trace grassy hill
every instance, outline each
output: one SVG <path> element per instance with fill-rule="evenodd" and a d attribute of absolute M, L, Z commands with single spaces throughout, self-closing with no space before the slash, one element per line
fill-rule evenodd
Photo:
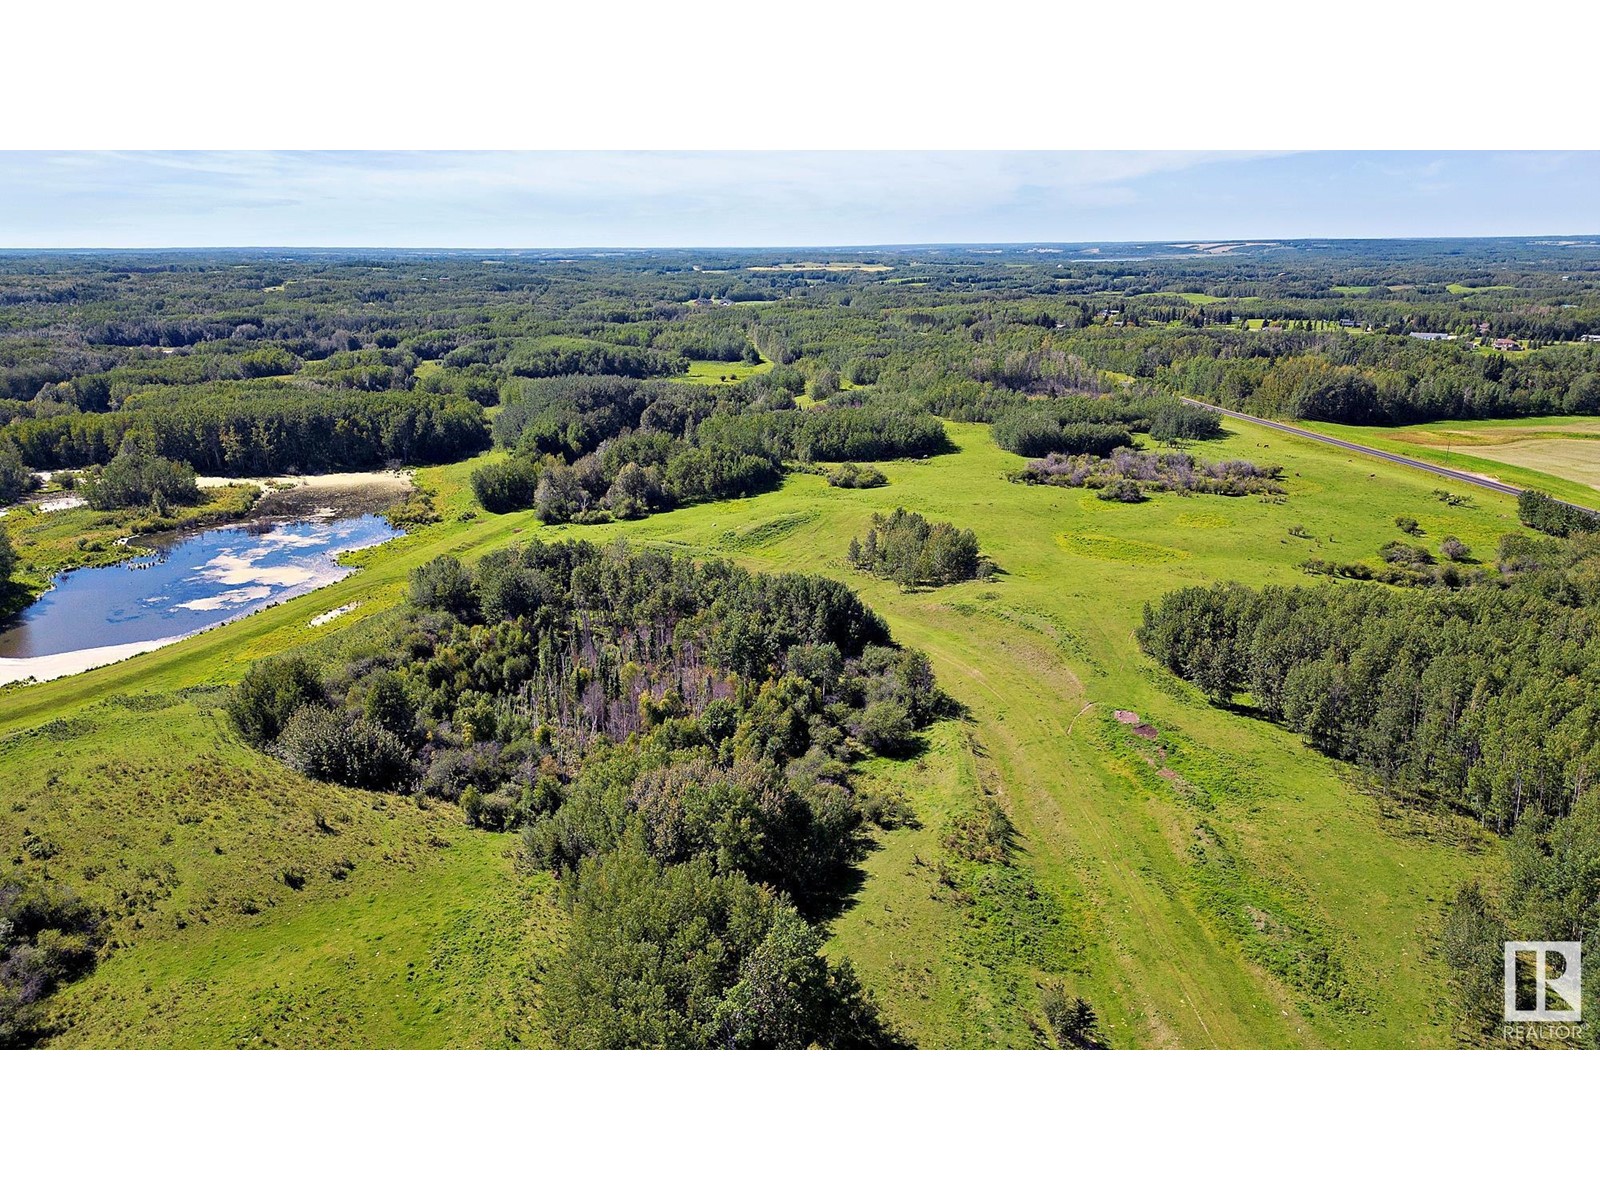
<path fill-rule="evenodd" d="M 1401 514 L 1417 519 L 1431 544 L 1450 534 L 1483 551 L 1516 526 L 1512 500 L 1479 491 L 1468 508 L 1441 505 L 1427 476 L 1228 423 L 1232 437 L 1199 453 L 1283 463 L 1288 499 L 1160 497 L 1139 505 L 1106 504 L 1088 492 L 1008 483 L 1021 460 L 994 447 L 985 426 L 951 425 L 958 454 L 882 465 L 888 487 L 855 492 L 797 473 L 777 492 L 610 525 L 548 530 L 527 514 L 469 517 L 468 463 L 421 472 L 445 519 L 358 557 L 365 568 L 334 586 L 168 648 L 78 677 L 0 693 L 0 769 L 8 783 L 0 840 L 113 913 L 113 955 L 59 997 L 60 1045 L 538 1046 L 540 966 L 563 934 L 550 879 L 517 871 L 514 838 L 466 830 L 456 810 L 314 784 L 241 746 L 218 712 L 220 692 L 255 658 L 326 638 L 379 640 L 411 568 L 446 550 L 470 557 L 523 537 L 569 535 L 667 545 L 761 569 L 823 572 L 856 586 L 902 642 L 925 650 L 965 716 L 934 728 L 921 758 L 876 764 L 876 785 L 903 795 L 917 819 L 879 836 L 854 903 L 835 923 L 832 947 L 850 956 L 895 1023 L 921 1046 L 1040 1045 L 1039 985 L 1058 978 L 1095 1004 L 1114 1046 L 1429 1046 L 1449 1040 L 1429 947 L 1442 905 L 1461 879 L 1495 870 L 1495 849 L 1454 817 L 1395 808 L 1282 730 L 1212 707 L 1145 661 L 1131 637 L 1143 603 L 1174 587 L 1220 579 L 1297 583 L 1306 557 L 1373 561 Z M 972 529 L 1001 570 L 994 579 L 913 593 L 848 568 L 844 551 L 875 511 L 899 505 Z M 971 857 L 960 831 L 998 806 L 1016 830 L 1012 852 L 997 861 Z M 354 612 L 318 629 L 310 618 L 348 603 Z"/>

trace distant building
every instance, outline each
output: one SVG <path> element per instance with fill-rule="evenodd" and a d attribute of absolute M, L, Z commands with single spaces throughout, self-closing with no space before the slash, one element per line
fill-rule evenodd
<path fill-rule="evenodd" d="M 1500 351 L 1517 351 L 1522 348 L 1516 340 L 1509 338 L 1499 338 L 1494 340 L 1492 344 L 1494 349 Z"/>
<path fill-rule="evenodd" d="M 1355 328 L 1359 324 L 1355 320 L 1348 318 L 1342 318 L 1338 321 L 1340 326 L 1346 328 Z"/>
<path fill-rule="evenodd" d="M 1591 333 L 1582 335 L 1579 340 L 1585 343 L 1600 343 L 1600 334 Z"/>
<path fill-rule="evenodd" d="M 1411 332 L 1409 336 L 1416 339 L 1428 341 L 1454 340 L 1455 335 L 1446 333 L 1432 332 Z"/>

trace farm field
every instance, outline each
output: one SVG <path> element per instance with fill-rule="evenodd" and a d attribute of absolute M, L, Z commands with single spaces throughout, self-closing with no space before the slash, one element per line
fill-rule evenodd
<path fill-rule="evenodd" d="M 1059 978 L 1093 1002 L 1113 1046 L 1427 1046 L 1447 1044 L 1449 1021 L 1425 958 L 1444 903 L 1463 879 L 1495 871 L 1496 847 L 1458 818 L 1389 806 L 1287 732 L 1210 705 L 1146 661 L 1131 637 L 1143 604 L 1180 585 L 1225 579 L 1296 584 L 1308 555 L 1375 561 L 1399 514 L 1485 550 L 1517 527 L 1512 500 L 1483 492 L 1470 507 L 1446 508 L 1421 474 L 1275 438 L 1227 421 L 1230 437 L 1200 453 L 1282 463 L 1288 499 L 1159 496 L 1143 504 L 1104 504 L 1089 492 L 1008 482 L 1022 460 L 995 447 L 985 426 L 949 424 L 958 453 L 880 464 L 889 486 L 854 492 L 796 473 L 774 492 L 599 526 L 543 527 L 528 513 L 476 514 L 466 483 L 475 461 L 419 471 L 445 519 L 359 556 L 363 570 L 323 590 L 179 644 L 90 674 L 0 694 L 0 763 L 11 786 L 0 835 L 10 845 L 32 838 L 72 871 L 65 881 L 112 912 L 114 951 L 97 972 L 59 993 L 60 1045 L 543 1045 L 538 969 L 564 935 L 548 879 L 514 871 L 515 838 L 465 829 L 455 809 L 314 784 L 239 744 L 218 712 L 219 694 L 255 659 L 324 638 L 379 643 L 411 569 L 446 551 L 471 559 L 517 540 L 571 536 L 671 547 L 760 569 L 817 572 L 846 581 L 886 618 L 897 641 L 924 650 L 964 714 L 933 727 L 921 757 L 873 762 L 874 782 L 903 792 L 917 821 L 878 834 L 851 905 L 832 923 L 830 950 L 849 955 L 895 1025 L 920 1046 L 1041 1046 L 1037 991 Z M 844 550 L 874 512 L 900 505 L 972 530 L 1000 569 L 993 579 L 915 593 L 848 568 Z M 1017 853 L 1002 865 L 953 862 L 944 839 L 967 810 L 996 802 L 1017 828 Z M 310 618 L 349 603 L 358 607 L 328 626 L 311 628 Z M 129 805 L 98 804 L 114 772 Z"/>
<path fill-rule="evenodd" d="M 1567 501 L 1595 507 L 1600 489 L 1600 417 L 1537 417 L 1472 421 L 1444 421 L 1396 427 L 1355 426 L 1313 421 L 1298 422 L 1308 429 L 1457 469 L 1486 475 L 1514 485 L 1541 490 Z"/>

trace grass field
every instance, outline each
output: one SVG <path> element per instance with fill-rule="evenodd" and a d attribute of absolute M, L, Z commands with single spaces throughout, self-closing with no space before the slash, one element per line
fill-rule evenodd
<path fill-rule="evenodd" d="M 1397 427 L 1350 426 L 1323 422 L 1301 422 L 1306 428 L 1366 445 L 1464 471 L 1486 475 L 1513 485 L 1540 490 L 1565 500 L 1595 507 L 1600 489 L 1600 418 L 1572 417 L 1543 417 L 1474 421 L 1445 421 Z"/>
<path fill-rule="evenodd" d="M 777 492 L 606 526 L 545 530 L 527 513 L 467 518 L 469 463 L 421 472 L 445 519 L 361 555 L 364 569 L 328 588 L 163 650 L 71 679 L 0 692 L 0 767 L 9 785 L 0 838 L 114 913 L 114 955 L 59 999 L 68 1045 L 540 1045 L 539 964 L 559 943 L 562 925 L 547 881 L 515 872 L 512 839 L 466 831 L 455 811 L 312 784 L 240 746 L 218 712 L 220 692 L 252 659 L 327 637 L 380 643 L 411 568 L 446 550 L 469 557 L 534 534 L 632 540 L 733 558 L 756 569 L 816 571 L 850 581 L 889 621 L 897 640 L 924 649 L 965 715 L 936 726 L 920 759 L 872 764 L 872 785 L 903 791 L 918 820 L 878 836 L 854 903 L 835 923 L 831 948 L 851 957 L 896 1024 L 923 1046 L 1040 1045 L 1038 986 L 1057 978 L 1093 1002 L 1115 1046 L 1431 1046 L 1449 1041 L 1429 939 L 1459 881 L 1498 869 L 1495 848 L 1453 817 L 1394 808 L 1282 730 L 1212 706 L 1147 663 L 1132 639 L 1142 604 L 1175 586 L 1221 579 L 1298 584 L 1305 557 L 1373 560 L 1401 514 L 1484 550 L 1516 526 L 1511 498 L 1484 493 L 1467 509 L 1440 505 L 1430 477 L 1225 422 L 1231 439 L 1201 453 L 1283 463 L 1288 500 L 1159 497 L 1141 505 L 1105 504 L 1087 492 L 1006 482 L 1021 460 L 996 448 L 983 426 L 951 425 L 960 453 L 883 465 L 888 487 L 854 492 L 796 473 Z M 914 594 L 847 568 L 844 551 L 872 512 L 898 504 L 972 529 L 1001 569 L 994 579 Z M 982 805 L 1002 806 L 1018 830 L 1008 863 L 965 863 L 944 841 L 952 824 Z M 309 618 L 350 602 L 356 611 L 318 630 Z M 1111 714 L 1136 711 L 1154 735 L 1143 737 Z"/>
<path fill-rule="evenodd" d="M 702 384 L 736 383 L 752 376 L 761 374 L 771 370 L 773 365 L 769 360 L 755 364 L 740 362 L 723 362 L 707 360 L 695 360 L 690 362 L 685 374 L 673 377 L 675 381 Z"/>

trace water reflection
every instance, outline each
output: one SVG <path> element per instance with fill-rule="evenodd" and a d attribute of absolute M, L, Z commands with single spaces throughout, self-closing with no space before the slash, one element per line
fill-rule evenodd
<path fill-rule="evenodd" d="M 17 624 L 0 633 L 0 658 L 26 658 L 180 637 L 330 584 L 350 573 L 334 561 L 338 554 L 388 541 L 399 534 L 384 518 L 370 514 L 340 519 L 256 523 L 207 530 L 163 540 L 142 557 L 119 564 L 73 571 L 58 577 L 53 588 L 22 613 Z"/>

